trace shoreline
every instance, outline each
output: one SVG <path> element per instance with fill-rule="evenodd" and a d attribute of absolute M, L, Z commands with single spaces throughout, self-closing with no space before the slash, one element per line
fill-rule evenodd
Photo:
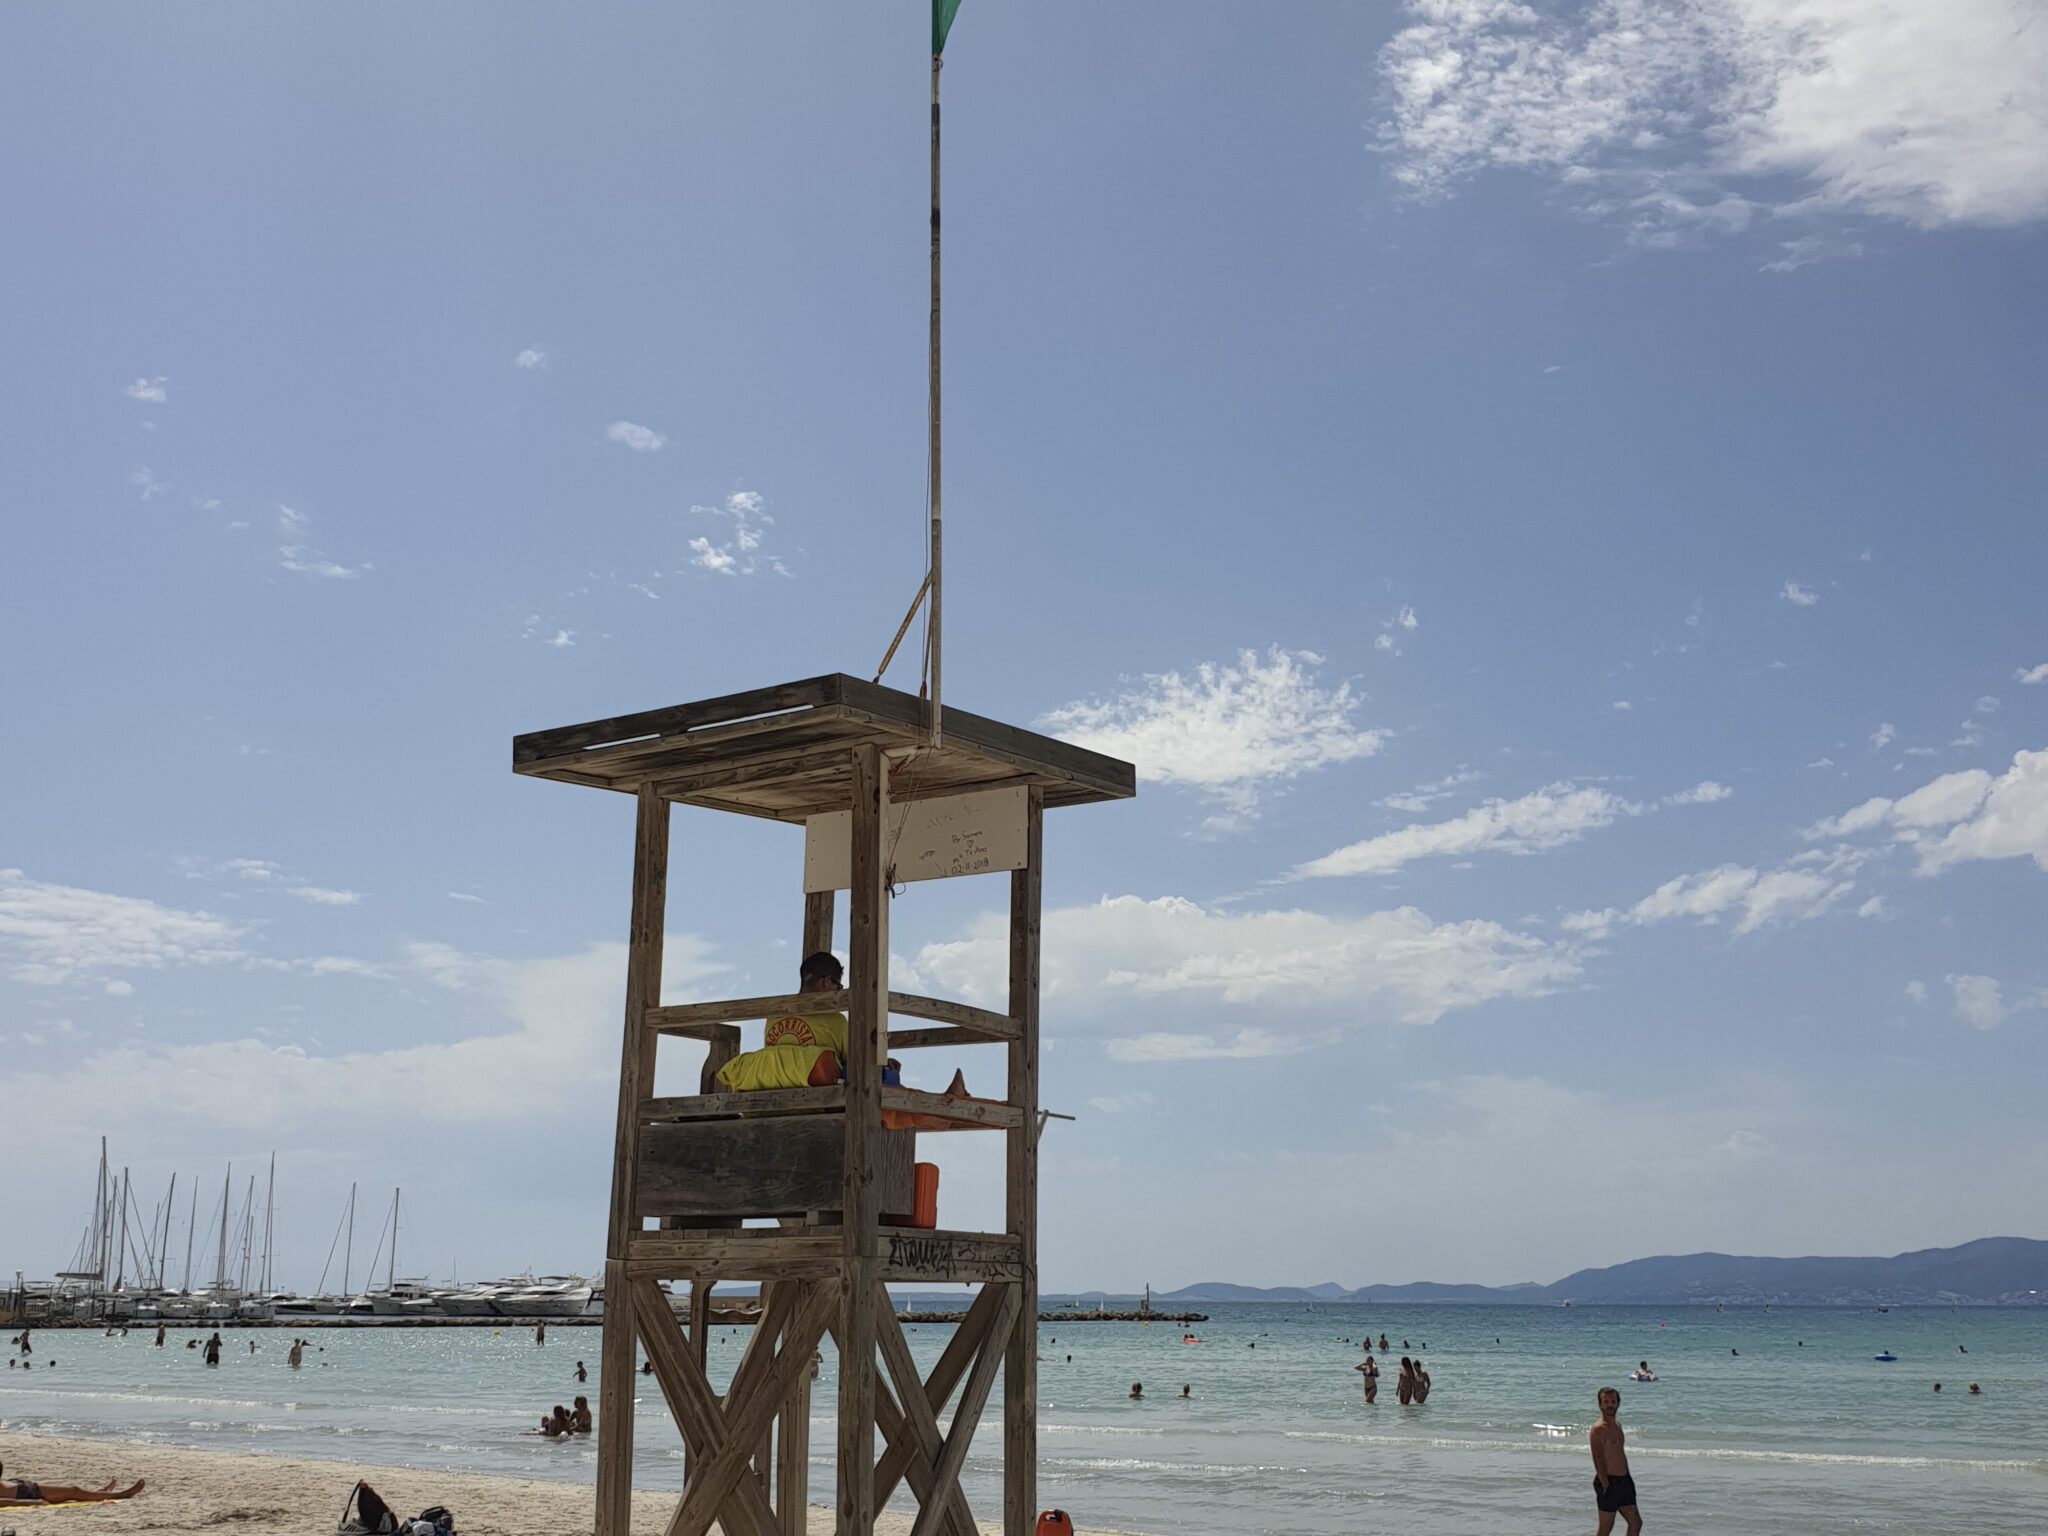
<path fill-rule="evenodd" d="M 402 1516 L 440 1503 L 453 1513 L 460 1536 L 590 1536 L 594 1527 L 594 1490 L 591 1484 L 245 1452 L 205 1450 L 154 1442 L 91 1439 L 0 1429 L 0 1457 L 9 1475 L 94 1486 L 112 1479 L 145 1478 L 145 1490 L 133 1500 L 95 1505 L 0 1509 L 0 1527 L 11 1526 L 22 1536 L 58 1536 L 74 1530 L 166 1536 L 218 1536 L 222 1530 L 333 1531 L 357 1479 L 365 1480 Z M 675 1491 L 635 1489 L 632 1536 L 662 1536 L 676 1507 Z M 911 1516 L 887 1510 L 876 1517 L 877 1536 L 909 1536 Z M 813 1503 L 809 1508 L 809 1536 L 832 1536 L 834 1509 Z M 983 1536 L 1000 1536 L 1000 1522 L 980 1521 Z"/>

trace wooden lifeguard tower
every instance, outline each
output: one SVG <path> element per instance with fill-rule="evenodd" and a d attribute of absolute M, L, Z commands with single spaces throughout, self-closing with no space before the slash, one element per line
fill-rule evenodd
<path fill-rule="evenodd" d="M 637 1346 L 644 1350 L 686 1445 L 685 1489 L 667 1536 L 703 1536 L 715 1519 L 728 1536 L 801 1536 L 805 1532 L 812 1353 L 828 1333 L 838 1347 L 837 1533 L 868 1536 L 877 1510 L 906 1482 L 920 1505 L 914 1536 L 975 1536 L 958 1475 L 1000 1366 L 1003 1374 L 1003 1531 L 1028 1536 L 1035 1530 L 1038 1069 L 1043 811 L 1133 795 L 1132 764 L 955 709 L 843 674 L 830 676 L 515 738 L 515 772 L 636 795 L 637 814 L 623 1044 L 606 1266 L 597 1471 L 596 1536 L 629 1536 Z M 850 889 L 847 985 L 840 991 L 662 1006 L 661 975 L 671 807 L 680 803 L 807 826 L 801 954 L 832 947 L 835 889 Z M 1008 999 L 1003 1012 L 889 990 L 888 912 L 892 887 L 909 880 L 1004 870 L 1010 871 Z M 1004 1230 L 979 1232 L 891 1224 L 907 1212 L 917 1130 L 1000 1130 L 1007 1144 Z M 844 1084 L 746 1093 L 712 1092 L 714 1071 L 738 1052 L 741 1020 L 842 1009 L 850 1022 Z M 1002 1101 L 951 1098 L 883 1083 L 890 1052 L 975 1043 L 1004 1047 L 1008 1073 Z M 979 1284 L 980 1290 L 930 1375 L 919 1374 L 885 1286 L 892 1282 Z M 723 1397 L 705 1371 L 712 1286 L 726 1279 L 760 1282 L 761 1316 Z M 700 1094 L 652 1097 L 657 1048 L 665 1036 L 708 1042 Z M 690 1282 L 687 1328 L 659 1282 Z M 891 1031 L 891 1015 L 936 1025 Z"/>

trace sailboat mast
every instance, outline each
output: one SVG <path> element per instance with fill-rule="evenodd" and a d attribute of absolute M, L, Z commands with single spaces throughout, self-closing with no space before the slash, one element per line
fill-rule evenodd
<path fill-rule="evenodd" d="M 219 1230 L 217 1265 L 214 1286 L 216 1296 L 225 1289 L 227 1253 L 227 1234 L 231 1211 L 231 1178 L 232 1168 L 230 1163 L 224 1175 L 222 1203 Z"/>
<path fill-rule="evenodd" d="M 398 1233 L 399 1214 L 401 1190 L 395 1187 L 392 1220 L 391 1249 L 387 1274 L 387 1295 L 390 1293 L 395 1282 L 396 1252 Z"/>
<path fill-rule="evenodd" d="M 274 1289 L 273 1261 L 275 1170 L 275 1152 L 273 1151 L 270 1161 L 266 1201 L 265 1232 L 263 1250 L 261 1288 L 266 1295 Z"/>
<path fill-rule="evenodd" d="M 125 1277 L 125 1265 L 128 1231 L 128 1198 L 129 1170 L 124 1167 L 118 1195 L 118 1232 L 116 1267 L 114 1289 L 119 1290 Z"/>
<path fill-rule="evenodd" d="M 352 1182 L 347 1214 L 348 1234 L 344 1262 L 344 1284 L 342 1294 L 346 1298 L 350 1293 L 350 1269 L 352 1256 L 353 1230 L 356 1201 L 357 1185 Z"/>
<path fill-rule="evenodd" d="M 166 1198 L 162 1237 L 159 1252 L 157 1286 L 159 1290 L 166 1289 L 169 1249 L 174 1215 L 176 1175 L 174 1170 Z"/>
<path fill-rule="evenodd" d="M 185 1260 L 182 1289 L 189 1298 L 192 1267 L 193 1249 L 196 1230 L 196 1211 L 197 1183 L 195 1178 L 191 1191 L 190 1208 L 188 1216 L 188 1242 Z"/>

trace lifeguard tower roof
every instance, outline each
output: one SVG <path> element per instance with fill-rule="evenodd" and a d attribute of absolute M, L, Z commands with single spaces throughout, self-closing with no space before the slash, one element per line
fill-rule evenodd
<path fill-rule="evenodd" d="M 792 683 L 518 736 L 514 739 L 513 766 L 516 773 L 631 793 L 650 783 L 668 801 L 792 822 L 849 806 L 853 795 L 851 748 L 871 742 L 885 750 L 923 746 L 928 742 L 930 706 L 916 696 L 844 674 L 831 674 Z M 1134 796 L 1133 764 L 948 706 L 943 711 L 940 748 L 920 755 L 909 783 L 891 784 L 890 797 L 898 802 L 1004 787 L 1038 787 L 1047 809 Z"/>

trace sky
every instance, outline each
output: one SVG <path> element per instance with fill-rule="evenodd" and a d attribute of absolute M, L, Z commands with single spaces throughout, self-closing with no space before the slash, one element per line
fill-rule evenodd
<path fill-rule="evenodd" d="M 1658 1252 L 1881 1253 L 2047 1230 L 2039 1085 L 2048 1053 L 2048 605 L 2043 605 L 2048 9 L 2038 0 L 1456 0 L 1294 5 L 967 0 L 946 51 L 946 699 L 1135 761 L 1139 796 L 1047 820 L 1044 1105 L 1040 1265 L 1045 1288 L 1538 1280 Z M 514 734 L 836 671 L 870 677 L 923 573 L 927 21 L 921 6 L 371 4 L 12 7 L 0 16 L 0 278 L 11 301 L 0 376 L 0 1103 L 8 1160 L 0 1271 L 49 1274 L 78 1246 L 104 1135 L 147 1227 L 178 1174 L 171 1268 L 277 1154 L 277 1280 L 310 1290 L 357 1184 L 359 1244 L 401 1186 L 399 1273 L 590 1272 L 603 1253 L 632 838 L 630 799 L 511 774 Z M 799 833 L 686 810 L 675 817 L 665 997 L 750 996 L 793 984 L 801 927 Z M 892 912 L 895 986 L 1000 1001 L 1002 879 L 913 885 Z M 959 1134 L 937 1146 L 944 1225 L 1000 1224 L 999 1139 Z M 915 1052 L 909 1081 L 1000 1088 L 1000 1051 Z M 662 1088 L 694 1078 L 693 1046 L 668 1044 Z"/>

